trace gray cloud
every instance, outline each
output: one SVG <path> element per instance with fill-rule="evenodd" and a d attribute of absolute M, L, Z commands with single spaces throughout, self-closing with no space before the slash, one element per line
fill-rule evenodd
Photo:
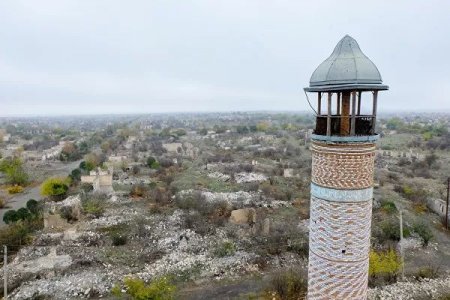
<path fill-rule="evenodd" d="M 68 114 L 140 112 L 252 110 L 307 110 L 308 106 L 302 91 L 315 67 L 328 56 L 343 35 L 350 34 L 358 41 L 362 49 L 377 65 L 391 90 L 381 95 L 379 110 L 450 110 L 450 103 L 446 96 L 450 90 L 450 39 L 450 3 L 446 1 L 303 1 L 234 0 L 220 1 L 115 1 L 42 0 L 38 1 L 9 0 L 0 2 L 0 115 L 35 114 Z"/>

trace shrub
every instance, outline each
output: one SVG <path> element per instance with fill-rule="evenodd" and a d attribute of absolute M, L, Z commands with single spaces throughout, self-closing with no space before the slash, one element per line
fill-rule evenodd
<path fill-rule="evenodd" d="M 236 247 L 234 243 L 230 241 L 226 241 L 218 245 L 214 251 L 214 255 L 218 257 L 233 256 L 236 251 Z"/>
<path fill-rule="evenodd" d="M 18 221 L 21 220 L 30 220 L 33 216 L 27 208 L 24 207 L 19 209 L 17 211 L 13 210 L 10 210 L 5 213 L 3 217 L 3 221 L 7 224 L 13 223 Z"/>
<path fill-rule="evenodd" d="M 100 217 L 103 213 L 105 208 L 105 202 L 101 199 L 90 198 L 83 201 L 82 200 L 82 205 L 83 211 L 87 214 L 91 214 L 95 216 L 96 218 Z"/>
<path fill-rule="evenodd" d="M 151 192 L 151 196 L 154 201 L 158 204 L 166 204 L 170 202 L 171 198 L 171 196 L 170 191 L 166 190 L 167 189 L 160 187 L 156 187 L 158 188 L 154 188 Z"/>
<path fill-rule="evenodd" d="M 136 175 L 140 173 L 140 168 L 139 167 L 135 165 L 135 166 L 132 167 L 132 172 L 135 176 Z"/>
<path fill-rule="evenodd" d="M 4 213 L 3 220 L 5 224 L 8 224 L 13 223 L 19 220 L 19 216 L 18 216 L 16 211 L 14 210 L 10 210 Z"/>
<path fill-rule="evenodd" d="M 271 299 L 292 300 L 304 299 L 307 289 L 307 282 L 304 276 L 300 270 L 289 270 L 284 272 L 280 272 L 273 275 L 270 281 L 270 285 L 268 290 L 268 294 L 272 295 Z"/>
<path fill-rule="evenodd" d="M 134 185 L 133 185 L 131 190 L 130 192 L 130 196 L 135 197 L 143 197 L 147 196 L 148 192 L 148 187 L 143 184 L 136 184 Z"/>
<path fill-rule="evenodd" d="M 191 194 L 185 197 L 181 198 L 182 197 L 177 197 L 175 201 L 176 206 L 184 210 L 195 210 L 199 211 L 204 207 L 205 207 L 209 205 L 205 198 L 200 191 L 196 191 Z"/>
<path fill-rule="evenodd" d="M 7 190 L 9 194 L 14 194 L 21 193 L 25 190 L 24 189 L 22 186 L 18 185 L 13 185 L 15 186 L 11 186 L 7 188 Z"/>
<path fill-rule="evenodd" d="M 393 249 L 383 252 L 377 252 L 371 249 L 369 256 L 369 275 L 372 283 L 374 283 L 377 279 L 381 279 L 388 282 L 392 282 L 395 281 L 399 271 L 401 267 L 401 263 L 400 258 Z"/>
<path fill-rule="evenodd" d="M 396 212 L 397 212 L 397 208 L 394 202 L 390 200 L 382 200 L 381 203 L 381 209 L 388 214 L 392 214 Z"/>
<path fill-rule="evenodd" d="M 152 169 L 159 169 L 160 168 L 160 164 L 156 161 L 152 163 L 150 167 Z"/>
<path fill-rule="evenodd" d="M 7 203 L 7 201 L 5 199 L 1 198 L 0 199 L 0 209 L 3 208 L 5 208 Z"/>
<path fill-rule="evenodd" d="M 293 226 L 285 224 L 282 225 L 278 224 L 279 225 L 274 224 L 271 228 L 269 234 L 264 236 L 256 235 L 253 239 L 258 243 L 252 246 L 256 246 L 257 251 L 260 255 L 264 257 L 276 255 L 279 255 L 287 251 L 292 252 L 304 257 L 307 257 L 308 253 L 308 239 L 303 232 L 300 231 Z"/>
<path fill-rule="evenodd" d="M 428 211 L 428 208 L 426 204 L 424 203 L 413 203 L 413 208 L 416 213 L 421 214 L 422 214 Z"/>
<path fill-rule="evenodd" d="M 154 157 L 148 157 L 147 160 L 147 165 L 151 168 L 153 164 L 154 162 L 155 164 L 156 160 Z"/>
<path fill-rule="evenodd" d="M 378 229 L 377 226 L 373 226 L 373 236 L 377 238 L 381 244 L 382 243 L 388 241 L 400 241 L 400 228 L 399 221 L 395 218 L 390 218 L 380 223 Z M 404 223 L 403 230 L 403 234 L 404 238 L 410 237 L 410 231 L 408 227 Z"/>
<path fill-rule="evenodd" d="M 18 222 L 10 224 L 7 226 L 0 229 L 0 245 L 8 245 L 8 251 L 12 251 L 10 252 L 13 253 L 19 250 L 23 246 L 27 244 L 31 241 L 30 234 L 37 230 L 43 229 L 43 218 L 33 218 L 22 222 Z"/>
<path fill-rule="evenodd" d="M 59 209 L 59 213 L 61 217 L 69 222 L 75 221 L 77 220 L 77 216 L 74 213 L 73 208 L 70 206 L 64 206 Z"/>
<path fill-rule="evenodd" d="M 114 246 L 118 246 L 125 245 L 127 242 L 127 236 L 124 234 L 122 234 L 115 232 L 111 234 L 112 245 L 113 244 Z"/>
<path fill-rule="evenodd" d="M 80 189 L 85 193 L 88 193 L 92 191 L 93 191 L 93 185 L 89 183 L 83 183 L 80 185 Z"/>
<path fill-rule="evenodd" d="M 7 182 L 11 184 L 18 185 L 22 185 L 26 184 L 28 180 L 28 176 L 24 170 L 23 165 L 23 163 L 21 159 L 17 157 L 12 157 L 14 158 L 6 158 L 0 161 L 0 172 L 3 172 L 5 174 Z"/>
<path fill-rule="evenodd" d="M 423 222 L 418 222 L 413 225 L 413 231 L 417 233 L 421 238 L 422 240 L 422 244 L 424 247 L 428 245 L 429 241 L 433 238 L 433 234 L 431 230 L 428 225 Z"/>
<path fill-rule="evenodd" d="M 31 214 L 36 215 L 38 215 L 39 214 L 41 210 L 41 205 L 40 207 L 39 202 L 33 199 L 29 199 L 26 204 L 27 209 L 29 210 Z"/>
<path fill-rule="evenodd" d="M 174 299 L 174 294 L 176 289 L 174 285 L 165 277 L 155 279 L 147 285 L 143 280 L 135 278 L 124 278 L 124 284 L 126 288 L 126 292 L 132 299 L 141 300 L 169 300 Z M 113 288 L 112 293 L 117 297 L 123 296 L 120 289 L 117 285 Z"/>
<path fill-rule="evenodd" d="M 62 200 L 65 196 L 69 188 L 69 182 L 68 178 L 50 178 L 46 180 L 45 180 L 41 186 L 41 193 L 43 196 L 47 196 L 57 201 L 58 200 Z"/>
<path fill-rule="evenodd" d="M 439 267 L 432 266 L 430 265 L 431 266 L 421 267 L 419 270 L 416 274 L 416 278 L 421 279 L 428 278 L 433 279 L 438 277 L 439 273 Z"/>
<path fill-rule="evenodd" d="M 225 201 L 219 201 L 212 203 L 202 211 L 201 212 L 201 213 L 206 214 L 211 222 L 217 226 L 224 226 L 231 214 L 231 211 L 229 206 L 227 202 Z"/>
<path fill-rule="evenodd" d="M 195 211 L 188 214 L 186 214 L 184 221 L 184 226 L 188 229 L 190 229 L 203 236 L 209 234 L 214 234 L 215 232 L 215 226 L 211 225 L 206 218 L 199 213 Z"/>
<path fill-rule="evenodd" d="M 415 202 L 413 203 L 426 204 L 426 199 L 428 196 L 428 192 L 425 190 L 419 187 L 413 187 L 406 185 L 404 185 L 400 190 L 397 186 L 395 190 L 400 192 L 403 196 L 409 200 Z"/>
<path fill-rule="evenodd" d="M 79 182 L 81 179 L 81 169 L 79 168 L 77 168 L 72 170 L 69 176 L 73 182 Z"/>
<path fill-rule="evenodd" d="M 24 220 L 30 219 L 32 216 L 30 212 L 27 208 L 22 207 L 17 210 L 17 214 L 19 219 Z"/>

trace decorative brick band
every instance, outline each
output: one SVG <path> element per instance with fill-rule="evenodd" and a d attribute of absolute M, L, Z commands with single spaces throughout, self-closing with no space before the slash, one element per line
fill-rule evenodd
<path fill-rule="evenodd" d="M 316 198 L 312 195 L 311 202 L 311 208 L 309 230 L 309 244 L 310 250 L 320 256 L 330 260 L 345 262 L 366 260 L 368 257 L 370 246 L 371 215 L 372 211 L 372 201 L 354 202 L 335 202 Z"/>
<path fill-rule="evenodd" d="M 368 268 L 372 206 L 375 144 L 370 142 L 361 142 L 333 143 L 314 140 L 311 147 L 312 159 L 311 209 L 310 215 L 309 238 L 308 300 L 325 299 L 366 299 L 367 295 Z"/>
<path fill-rule="evenodd" d="M 311 146 L 312 156 L 312 182 L 321 186 L 336 189 L 365 189 L 373 186 L 374 159 L 375 155 L 375 145 L 371 143 L 358 143 L 336 144 L 330 144 L 314 141 Z"/>
<path fill-rule="evenodd" d="M 319 198 L 324 200 L 340 202 L 358 202 L 371 200 L 373 196 L 373 187 L 357 190 L 345 190 L 335 189 L 323 187 L 313 183 L 311 183 L 311 195 L 315 197 L 315 198 Z"/>
<path fill-rule="evenodd" d="M 309 257 L 308 280 L 308 300 L 352 299 L 359 300 L 367 299 L 368 273 L 369 262 L 368 259 L 357 262 L 332 262 L 317 255 L 313 251 L 309 251 Z"/>

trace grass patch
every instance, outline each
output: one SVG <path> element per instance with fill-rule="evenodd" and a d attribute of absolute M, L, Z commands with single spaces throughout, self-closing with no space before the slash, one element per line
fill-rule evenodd
<path fill-rule="evenodd" d="M 217 245 L 213 252 L 214 256 L 219 257 L 223 257 L 230 256 L 234 255 L 236 251 L 236 247 L 234 243 L 230 241 L 225 241 L 227 242 L 222 242 L 221 244 Z"/>
<path fill-rule="evenodd" d="M 238 185 L 228 182 L 224 182 L 217 179 L 208 177 L 207 172 L 203 172 L 199 170 L 189 169 L 178 175 L 175 179 L 171 184 L 173 186 L 178 190 L 196 189 L 203 188 L 208 189 L 213 192 L 232 192 L 238 190 Z"/>
<path fill-rule="evenodd" d="M 269 286 L 267 289 L 266 294 L 267 295 L 266 299 L 273 299 L 292 300 L 305 299 L 307 290 L 307 281 L 305 277 L 300 270 L 287 270 L 289 271 L 279 272 L 273 275 L 270 281 Z"/>
<path fill-rule="evenodd" d="M 398 211 L 396 206 L 394 202 L 390 200 L 382 200 L 381 203 L 381 210 L 388 214 L 393 214 L 397 212 Z"/>

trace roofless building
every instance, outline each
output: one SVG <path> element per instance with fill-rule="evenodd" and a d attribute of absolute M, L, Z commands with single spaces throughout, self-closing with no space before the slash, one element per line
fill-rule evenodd
<path fill-rule="evenodd" d="M 367 293 L 373 188 L 375 143 L 378 138 L 375 129 L 378 92 L 389 87 L 382 84 L 381 76 L 376 66 L 361 50 L 357 42 L 351 37 L 347 35 L 339 41 L 330 57 L 320 64 L 311 76 L 309 87 L 304 91 L 317 93 L 317 110 L 316 125 L 312 138 L 312 172 L 309 238 L 308 300 L 323 299 L 367 299 Z M 368 114 L 362 114 L 362 103 L 372 111 Z M 368 103 L 363 103 L 363 93 L 370 95 Z"/>

